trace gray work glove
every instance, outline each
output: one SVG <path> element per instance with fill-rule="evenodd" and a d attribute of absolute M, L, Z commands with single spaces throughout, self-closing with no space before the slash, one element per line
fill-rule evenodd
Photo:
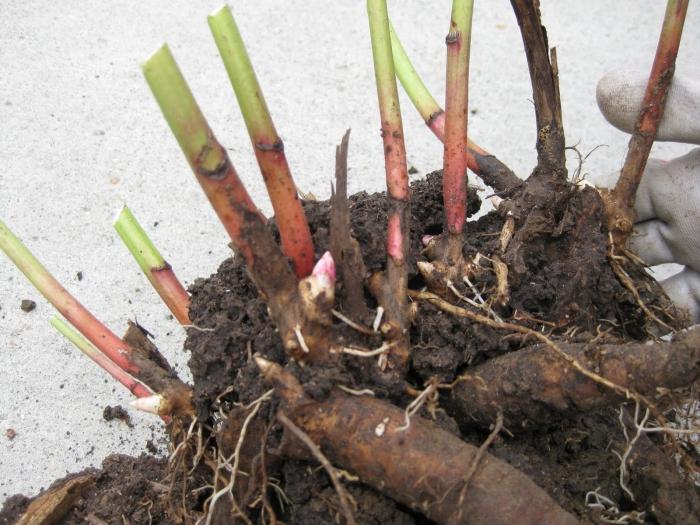
<path fill-rule="evenodd" d="M 630 247 L 650 265 L 673 263 L 684 265 L 684 269 L 661 283 L 672 300 L 681 307 L 687 308 L 694 323 L 700 323 L 700 148 L 695 148 L 685 155 L 669 161 L 649 159 L 636 198 L 637 220 Z M 621 130 L 631 134 L 640 109 L 649 73 L 614 72 L 606 75 L 600 80 L 597 89 L 597 104 L 607 121 Z M 655 140 L 700 144 L 700 83 L 675 75 L 667 99 L 663 118 Z M 619 171 L 594 182 L 600 186 L 613 187 Z"/>

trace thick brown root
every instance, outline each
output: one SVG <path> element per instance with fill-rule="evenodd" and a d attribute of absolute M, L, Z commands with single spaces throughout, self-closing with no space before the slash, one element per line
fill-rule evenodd
<path fill-rule="evenodd" d="M 420 417 L 413 416 L 405 429 L 405 411 L 388 403 L 366 396 L 352 396 L 334 390 L 325 401 L 315 402 L 306 396 L 297 380 L 278 365 L 258 358 L 258 363 L 267 379 L 275 384 L 276 391 L 282 398 L 282 411 L 317 444 L 332 463 L 355 474 L 365 483 L 442 524 L 575 524 L 577 520 L 561 508 L 541 489 L 523 474 L 487 453 L 482 455 L 475 471 L 471 472 L 479 450 Z"/>
<path fill-rule="evenodd" d="M 451 408 L 460 420 L 474 422 L 486 427 L 494 421 L 499 411 L 503 413 L 507 428 L 512 431 L 532 425 L 547 424 L 566 415 L 592 410 L 624 400 L 624 396 L 575 370 L 570 364 L 538 345 L 499 357 L 470 369 L 455 382 L 450 395 Z M 560 348 L 586 368 L 615 384 L 646 396 L 654 396 L 661 389 L 673 389 L 690 385 L 700 377 L 700 328 L 693 328 L 676 336 L 671 343 L 638 343 L 622 345 L 559 344 Z"/>

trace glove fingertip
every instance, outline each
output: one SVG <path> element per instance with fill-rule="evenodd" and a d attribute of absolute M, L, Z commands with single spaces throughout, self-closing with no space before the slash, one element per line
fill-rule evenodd
<path fill-rule="evenodd" d="M 638 110 L 641 105 L 644 93 L 644 85 L 638 86 L 630 83 L 628 79 L 634 77 L 629 73 L 618 71 L 607 72 L 599 81 L 596 90 L 596 99 L 600 110 L 605 119 L 613 126 L 627 133 L 633 132 Z"/>

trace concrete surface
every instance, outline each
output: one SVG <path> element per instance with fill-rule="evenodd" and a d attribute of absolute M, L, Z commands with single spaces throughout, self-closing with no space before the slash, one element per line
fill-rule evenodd
<path fill-rule="evenodd" d="M 181 349 L 183 332 L 162 306 L 110 226 L 119 205 L 127 202 L 185 283 L 212 272 L 228 254 L 227 239 L 188 168 L 140 73 L 139 62 L 166 39 L 219 139 L 231 150 L 231 156 L 254 198 L 268 213 L 270 208 L 231 88 L 206 24 L 206 17 L 221 1 L 150 0 L 146 2 L 27 1 L 0 3 L 0 216 L 63 283 L 104 322 L 120 334 L 127 318 L 135 318 L 157 336 L 158 346 L 186 377 L 187 356 Z M 350 190 L 381 190 L 383 185 L 383 160 L 365 5 L 361 0 L 260 0 L 234 3 L 235 12 L 300 188 L 327 198 L 333 170 L 334 147 L 347 127 L 352 128 L 350 155 Z M 34 493 L 60 475 L 99 463 L 110 452 L 139 454 L 150 438 L 163 449 L 164 440 L 158 420 L 131 412 L 136 428 L 102 420 L 105 405 L 128 405 L 128 394 L 54 332 L 47 322 L 53 310 L 5 257 L 0 258 L 0 501 L 17 492 Z M 567 142 L 585 153 L 602 144 L 585 165 L 591 174 L 620 168 L 628 138 L 607 125 L 598 113 L 593 94 L 597 80 L 607 69 L 621 66 L 649 70 L 666 2 L 654 1 L 542 1 L 551 46 L 557 46 Z M 520 37 L 508 1 L 475 2 L 470 97 L 470 134 L 523 176 L 534 165 L 534 127 L 529 80 Z M 449 2 L 391 1 L 394 23 L 418 69 L 440 101 L 444 91 L 444 36 L 448 25 Z M 441 148 L 404 97 L 402 101 L 409 162 L 422 174 L 441 165 Z M 677 70 L 696 75 L 700 57 L 700 5 L 691 4 Z M 660 145 L 655 154 L 668 157 L 688 150 L 687 146 Z M 38 308 L 27 314 L 18 307 L 23 298 L 36 299 Z M 10 428 L 16 432 L 13 440 L 5 436 Z"/>

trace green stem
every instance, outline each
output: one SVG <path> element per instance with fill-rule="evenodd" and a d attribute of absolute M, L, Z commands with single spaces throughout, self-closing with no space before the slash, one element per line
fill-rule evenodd
<path fill-rule="evenodd" d="M 390 24 L 390 31 L 393 59 L 397 76 L 407 94 L 427 125 L 439 140 L 444 141 L 445 114 L 425 85 L 415 69 L 393 27 Z M 490 186 L 500 192 L 518 185 L 521 181 L 512 171 L 499 160 L 467 137 L 467 148 L 466 153 L 467 165 L 475 174 L 479 176 Z"/>
<path fill-rule="evenodd" d="M 243 229 L 246 220 L 265 220 L 253 203 L 231 162 L 225 150 L 216 139 L 193 96 L 167 45 L 163 44 L 142 66 L 144 75 L 168 123 L 202 188 L 237 249 L 241 252 L 247 263 L 252 261 L 252 247 Z"/>
<path fill-rule="evenodd" d="M 391 353 L 396 369 L 404 371 L 409 359 L 410 352 L 406 329 L 408 321 L 406 315 L 407 272 L 406 261 L 409 245 L 410 199 L 403 128 L 393 60 L 386 0 L 367 0 L 367 9 L 369 21 L 376 83 L 381 121 L 381 131 L 384 149 L 388 201 L 387 254 L 386 286 L 381 294 L 380 302 L 385 309 L 388 321 L 395 327 L 398 334 L 399 343 L 393 348 Z"/>
<path fill-rule="evenodd" d="M 418 112 L 426 123 L 437 136 L 442 140 L 444 129 L 434 129 L 430 124 L 433 119 L 443 112 L 443 110 L 427 88 L 412 64 L 392 24 L 390 22 L 390 34 L 393 60 L 396 74 L 404 89 Z"/>
<path fill-rule="evenodd" d="M 171 267 L 165 260 L 141 226 L 128 207 L 124 205 L 114 223 L 114 227 L 125 244 L 154 288 L 179 322 L 184 325 L 191 325 L 188 313 L 190 299 L 189 295 L 174 273 Z"/>
<path fill-rule="evenodd" d="M 449 32 L 446 38 L 447 52 L 445 120 L 444 162 L 443 167 L 443 196 L 447 231 L 451 234 L 462 234 L 466 218 L 467 190 L 467 164 L 464 152 L 467 148 L 467 130 L 468 86 L 471 28 L 473 5 L 473 0 L 453 0 Z"/>
<path fill-rule="evenodd" d="M 45 298 L 82 334 L 105 355 L 119 367 L 126 372 L 135 375 L 141 371 L 131 360 L 131 349 L 118 337 L 96 318 L 63 287 L 41 264 L 4 223 L 0 220 L 0 247 Z"/>
<path fill-rule="evenodd" d="M 226 69 L 244 119 L 267 190 L 276 215 L 283 251 L 292 260 L 298 277 L 305 277 L 311 273 L 314 262 L 314 249 L 310 231 L 284 151 L 283 143 L 276 130 L 239 30 L 229 8 L 226 5 L 208 17 L 208 22 Z"/>
<path fill-rule="evenodd" d="M 369 18 L 375 76 L 381 120 L 381 131 L 384 144 L 386 176 L 388 192 L 391 198 L 408 201 L 408 178 L 406 168 L 406 158 L 402 122 L 394 69 L 388 19 L 386 0 L 367 0 L 367 7 Z"/>
<path fill-rule="evenodd" d="M 92 360 L 135 395 L 138 397 L 148 397 L 154 394 L 150 389 L 128 374 L 98 350 L 88 341 L 84 338 L 67 323 L 56 316 L 52 316 L 50 320 L 51 325 L 55 328 L 72 343 L 84 354 Z"/>

